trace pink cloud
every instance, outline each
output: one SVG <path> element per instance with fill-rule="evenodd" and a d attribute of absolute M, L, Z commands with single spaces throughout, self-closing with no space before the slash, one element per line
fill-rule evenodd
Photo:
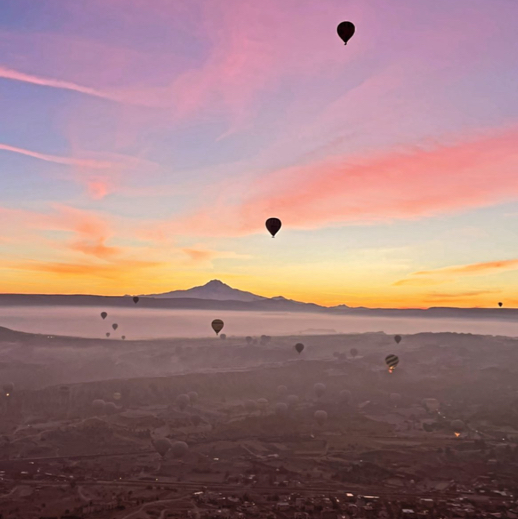
<path fill-rule="evenodd" d="M 265 219 L 271 216 L 280 217 L 286 227 L 312 229 L 343 223 L 371 223 L 399 219 L 414 219 L 461 211 L 518 199 L 518 185 L 516 181 L 518 128 L 512 128 L 495 135 L 463 140 L 449 146 L 437 146 L 426 149 L 415 147 L 406 152 L 392 152 L 376 156 L 343 156 L 325 160 L 302 167 L 293 167 L 275 171 L 253 182 L 241 203 L 232 202 L 236 195 L 231 188 L 228 194 L 213 185 L 212 190 L 221 197 L 217 204 L 199 210 L 172 227 L 179 231 L 204 235 L 241 235 L 263 230 Z"/>

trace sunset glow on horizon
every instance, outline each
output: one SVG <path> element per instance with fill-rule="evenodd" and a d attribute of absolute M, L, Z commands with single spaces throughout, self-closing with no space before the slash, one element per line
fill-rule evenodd
<path fill-rule="evenodd" d="M 217 278 L 235 288 L 268 297 L 279 296 L 329 306 L 342 304 L 378 308 L 478 307 L 518 306 L 518 68 L 517 3 L 504 0 L 401 0 L 396 3 L 331 0 L 192 0 L 183 3 L 164 0 L 91 0 L 82 4 L 61 0 L 5 0 L 0 27 L 0 293 L 43 293 L 111 295 L 150 294 L 190 288 Z M 354 21 L 356 32 L 346 47 L 337 36 L 336 26 L 344 20 Z M 264 226 L 268 217 L 280 217 L 283 226 L 273 240 Z"/>

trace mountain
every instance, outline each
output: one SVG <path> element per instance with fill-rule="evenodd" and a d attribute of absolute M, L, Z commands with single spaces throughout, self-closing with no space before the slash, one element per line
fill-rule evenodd
<path fill-rule="evenodd" d="M 219 280 L 212 280 L 204 285 L 185 290 L 178 290 L 165 293 L 143 296 L 141 297 L 166 298 L 174 298 L 205 299 L 221 301 L 231 301 L 252 302 L 266 300 L 269 298 L 258 296 L 248 292 L 235 289 L 224 283 Z"/>

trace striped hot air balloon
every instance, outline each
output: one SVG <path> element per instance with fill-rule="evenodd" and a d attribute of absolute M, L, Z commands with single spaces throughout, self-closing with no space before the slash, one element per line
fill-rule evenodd
<path fill-rule="evenodd" d="M 399 363 L 399 359 L 396 355 L 392 354 L 390 354 L 385 358 L 385 362 L 389 368 L 389 372 L 392 372 L 396 367 Z"/>

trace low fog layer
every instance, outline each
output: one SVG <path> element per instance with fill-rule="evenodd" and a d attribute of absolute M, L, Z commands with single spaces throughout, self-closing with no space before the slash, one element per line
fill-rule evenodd
<path fill-rule="evenodd" d="M 454 332 L 493 335 L 518 336 L 518 323 L 486 320 L 395 318 L 339 316 L 305 313 L 246 312 L 190 310 L 164 310 L 135 308 L 129 309 L 107 308 L 108 316 L 104 321 L 100 315 L 102 309 L 95 307 L 77 308 L 55 307 L 10 307 L 1 309 L 0 326 L 26 332 L 96 338 L 106 338 L 106 333 L 110 333 L 110 339 L 125 337 L 129 339 L 164 338 L 191 338 L 216 337 L 210 326 L 213 319 L 218 318 L 223 320 L 225 324 L 223 331 L 227 336 L 312 334 L 357 333 L 382 331 L 386 333 Z M 120 325 L 116 331 L 111 328 L 113 323 Z"/>

